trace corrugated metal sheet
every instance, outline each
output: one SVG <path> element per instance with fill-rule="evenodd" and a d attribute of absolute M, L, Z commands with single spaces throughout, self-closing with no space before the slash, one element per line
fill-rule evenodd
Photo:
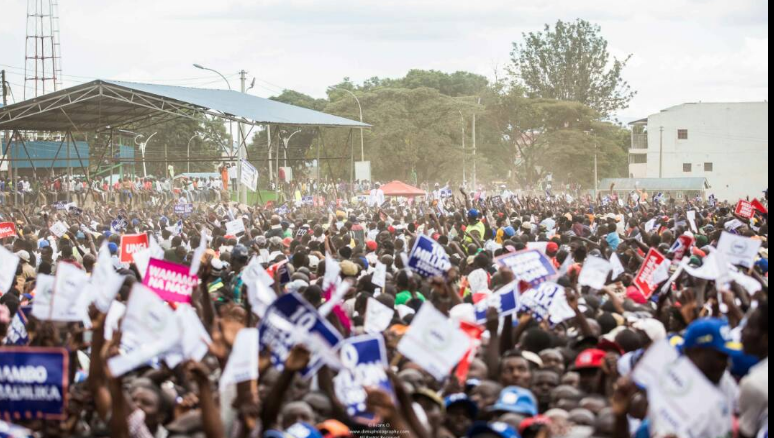
<path fill-rule="evenodd" d="M 707 179 L 702 177 L 687 177 L 683 178 L 607 178 L 602 180 L 600 184 L 600 190 L 609 190 L 610 184 L 615 183 L 615 191 L 631 191 L 637 189 L 648 191 L 666 192 L 687 191 L 701 191 L 706 190 L 709 186 Z"/>
<path fill-rule="evenodd" d="M 297 125 L 352 127 L 370 127 L 370 125 L 340 117 L 255 96 L 245 93 L 229 90 L 208 89 L 114 81 L 104 81 L 104 82 L 131 89 L 164 97 L 248 119 L 258 123 Z"/>
<path fill-rule="evenodd" d="M 27 141 L 25 142 L 29 156 L 37 169 L 48 168 L 52 167 L 52 160 L 55 168 L 68 168 L 68 148 L 66 144 L 63 144 L 57 157 L 57 151 L 60 145 L 59 141 Z M 89 166 L 89 145 L 85 142 L 76 142 L 76 145 L 70 143 L 69 147 L 70 159 L 69 158 L 70 167 L 79 168 L 82 162 L 84 167 Z M 12 142 L 10 157 L 14 160 L 13 165 L 18 169 L 33 169 L 21 143 Z M 81 161 L 77 158 L 79 152 Z M 3 150 L 5 150 L 5 145 L 3 142 Z"/>

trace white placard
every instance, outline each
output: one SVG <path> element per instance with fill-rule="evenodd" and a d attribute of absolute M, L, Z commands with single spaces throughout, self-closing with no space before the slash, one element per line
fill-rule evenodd
<path fill-rule="evenodd" d="M 236 236 L 240 233 L 245 233 L 245 227 L 243 222 L 241 218 L 237 218 L 237 219 L 230 221 L 226 223 L 226 234 Z"/>
<path fill-rule="evenodd" d="M 611 257 L 610 262 L 612 269 L 613 274 L 612 277 L 614 281 L 616 279 L 625 273 L 625 269 L 618 255 L 614 252 Z"/>
<path fill-rule="evenodd" d="M 395 312 L 394 310 L 373 298 L 369 298 L 367 303 L 364 327 L 365 332 L 371 334 L 381 333 L 388 328 L 394 316 Z"/>
<path fill-rule="evenodd" d="M 229 385 L 252 380 L 257 380 L 259 376 L 258 363 L 258 359 L 259 333 L 257 328 L 243 328 L 238 332 L 232 349 L 224 370 L 219 382 L 219 390 L 222 391 Z"/>
<path fill-rule="evenodd" d="M 111 255 L 106 241 L 99 250 L 98 259 L 93 271 L 89 284 L 91 294 L 94 298 L 94 303 L 100 312 L 105 313 L 110 309 L 111 304 L 120 290 L 124 281 L 124 277 L 118 274 L 113 267 Z"/>
<path fill-rule="evenodd" d="M 734 265 L 740 265 L 749 268 L 753 266 L 754 262 L 763 241 L 732 234 L 727 232 L 723 232 L 718 243 L 718 251 L 722 253 L 726 258 L 728 262 Z"/>
<path fill-rule="evenodd" d="M 58 238 L 60 238 L 66 234 L 68 230 L 68 226 L 64 223 L 60 221 L 58 221 L 52 225 L 49 230 L 53 234 Z"/>
<path fill-rule="evenodd" d="M 242 172 L 241 179 L 242 183 L 246 186 L 252 191 L 257 191 L 257 188 L 259 176 L 257 169 L 248 162 L 246 160 L 242 160 Z"/>
<path fill-rule="evenodd" d="M 382 262 L 377 262 L 375 269 L 372 275 L 371 283 L 383 289 L 386 287 L 386 272 L 387 266 L 381 263 Z"/>
<path fill-rule="evenodd" d="M 53 295 L 51 299 L 51 315 L 50 319 L 54 321 L 65 321 L 70 322 L 83 321 L 88 312 L 88 305 L 91 301 L 90 288 L 87 287 L 89 280 L 88 274 L 74 265 L 66 262 L 60 262 L 57 266 L 57 271 L 54 284 Z"/>
<path fill-rule="evenodd" d="M 0 291 L 4 294 L 10 290 L 16 278 L 16 273 L 18 265 L 20 261 L 19 257 L 7 250 L 2 246 L 0 246 Z"/>
<path fill-rule="evenodd" d="M 586 259 L 578 279 L 579 284 L 583 286 L 588 286 L 594 289 L 599 290 L 603 289 L 606 283 L 607 277 L 612 269 L 612 266 L 610 262 L 600 257 L 589 256 Z"/>

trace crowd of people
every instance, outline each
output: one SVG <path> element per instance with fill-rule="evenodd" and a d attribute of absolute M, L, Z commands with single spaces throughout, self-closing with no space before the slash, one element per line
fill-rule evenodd
<path fill-rule="evenodd" d="M 126 179 L 115 187 L 94 187 L 121 199 L 103 197 L 94 209 L 0 205 L 0 231 L 8 223 L 0 252 L 0 358 L 14 351 L 62 351 L 66 357 L 60 415 L 36 411 L 13 384 L 24 379 L 0 359 L 0 436 L 73 437 L 322 437 L 513 438 L 768 437 L 768 194 L 748 217 L 737 214 L 735 202 L 695 199 L 679 201 L 641 192 L 620 196 L 612 192 L 593 197 L 559 192 L 524 197 L 498 185 L 489 196 L 428 184 L 426 198 L 380 201 L 377 184 L 357 188 L 369 196 L 306 202 L 306 197 L 323 191 L 311 182 L 300 184 L 288 202 L 251 206 L 226 202 L 207 181 L 174 189 L 157 179 L 147 191 L 168 193 L 167 203 L 131 202 L 145 182 Z M 177 294 L 146 296 L 155 287 L 147 255 L 129 254 L 128 236 L 144 236 L 144 252 L 179 273 L 196 279 Z M 382 345 L 382 357 L 364 368 L 353 367 L 352 346 L 367 339 Z M 150 318 L 137 325 L 140 296 L 165 318 L 192 318 L 180 328 Z M 72 304 L 61 312 L 76 312 L 76 318 L 55 318 L 58 296 Z M 104 303 L 100 301 L 114 274 L 122 280 Z M 305 317 L 295 318 L 282 309 L 294 300 Z M 144 352 L 152 358 L 115 370 Z M 2 280 L 12 261 L 15 269 L 6 290 Z M 68 279 L 79 298 L 63 297 Z M 175 210 L 175 204 L 190 204 L 194 211 Z M 537 267 L 520 258 L 524 254 L 540 262 Z M 151 352 L 171 335 L 176 341 Z M 735 239 L 728 255 L 724 239 Z M 348 188 L 329 186 L 333 194 Z"/>

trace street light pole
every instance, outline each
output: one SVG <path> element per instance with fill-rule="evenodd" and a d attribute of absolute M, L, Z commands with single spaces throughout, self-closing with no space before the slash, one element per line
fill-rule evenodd
<path fill-rule="evenodd" d="M 147 178 L 147 169 L 145 159 L 145 153 L 148 142 L 158 133 L 156 132 L 155 132 L 143 142 L 139 143 L 137 143 L 137 138 L 141 137 L 145 137 L 141 134 L 136 137 L 135 138 L 135 142 L 139 147 L 142 155 L 143 163 L 143 169 L 144 177 Z"/>
<path fill-rule="evenodd" d="M 297 130 L 288 136 L 283 138 L 284 148 L 284 166 L 287 167 L 287 153 L 290 139 L 296 134 L 300 132 L 301 132 L 301 130 Z"/>
<path fill-rule="evenodd" d="M 466 173 L 466 168 L 465 135 L 465 122 L 464 117 L 461 110 L 458 110 L 461 118 L 462 147 L 463 161 L 462 178 L 463 176 L 462 185 L 466 186 L 467 183 L 466 178 L 467 178 Z"/>
<path fill-rule="evenodd" d="M 187 166 L 187 171 L 190 175 L 191 170 L 190 169 L 190 150 L 191 142 L 193 139 L 198 137 L 201 138 L 198 134 L 194 134 L 189 140 L 187 146 L 187 161 L 188 159 Z"/>
<path fill-rule="evenodd" d="M 239 161 L 237 165 L 238 180 L 239 194 L 239 202 L 243 204 L 247 204 L 247 186 L 242 184 L 243 162 L 246 156 L 246 142 L 244 138 L 242 123 L 238 123 L 238 137 L 239 135 L 238 149 Z M 240 73 L 241 92 L 246 93 L 246 71 L 240 70 L 239 75 Z"/>
<path fill-rule="evenodd" d="M 363 117 L 362 108 L 360 102 L 358 98 L 352 91 L 342 88 L 331 87 L 331 89 L 345 92 L 349 94 L 354 98 L 357 103 L 359 110 L 359 121 L 363 124 Z M 364 154 L 364 148 L 363 129 L 364 128 L 360 127 L 361 152 L 361 161 L 365 161 Z"/>

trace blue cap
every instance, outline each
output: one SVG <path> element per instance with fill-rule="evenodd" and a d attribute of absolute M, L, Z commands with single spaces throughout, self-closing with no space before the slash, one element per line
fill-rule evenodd
<path fill-rule="evenodd" d="M 476 209 L 470 209 L 467 214 L 468 218 L 473 219 L 477 219 L 479 216 L 479 211 Z"/>
<path fill-rule="evenodd" d="M 268 430 L 263 434 L 263 438 L 292 438 L 291 436 L 283 432 L 273 429 L 269 430 Z"/>
<path fill-rule="evenodd" d="M 76 234 L 76 239 L 80 240 L 85 239 L 85 236 L 83 232 L 82 231 L 78 231 Z"/>
<path fill-rule="evenodd" d="M 504 231 L 505 235 L 509 237 L 513 237 L 516 233 L 515 229 L 511 226 L 507 226 L 509 227 L 505 227 L 503 231 Z"/>
<path fill-rule="evenodd" d="M 44 239 L 39 242 L 39 249 L 50 247 L 50 245 L 49 241 Z"/>
<path fill-rule="evenodd" d="M 531 391 L 520 387 L 511 386 L 502 390 L 495 405 L 490 408 L 491 411 L 501 411 L 529 416 L 534 416 L 538 415 L 538 408 L 536 399 Z"/>
<path fill-rule="evenodd" d="M 467 434 L 467 437 L 473 438 L 480 434 L 487 433 L 493 433 L 503 438 L 521 438 L 518 432 L 512 427 L 506 423 L 502 422 L 494 422 L 490 423 L 482 422 L 476 422 L 472 427 Z"/>
<path fill-rule="evenodd" d="M 290 437 L 295 438 L 323 438 L 319 431 L 314 427 L 306 423 L 296 423 L 287 429 L 287 433 Z"/>
<path fill-rule="evenodd" d="M 761 270 L 764 274 L 768 274 L 768 260 L 763 258 L 756 262 L 756 266 L 761 269 Z"/>
<path fill-rule="evenodd" d="M 478 406 L 464 393 L 457 393 L 446 397 L 444 400 L 446 411 L 447 411 L 454 406 L 463 406 L 467 411 L 469 416 L 473 419 L 477 418 L 478 414 Z"/>
<path fill-rule="evenodd" d="M 696 321 L 689 325 L 685 334 L 682 349 L 699 348 L 713 349 L 719 352 L 724 353 L 730 356 L 734 356 L 740 353 L 742 349 L 740 342 L 734 342 L 730 336 L 730 328 L 727 321 L 716 318 L 704 318 Z"/>
<path fill-rule="evenodd" d="M 118 247 L 115 243 L 111 242 L 108 243 L 108 248 L 111 254 L 116 254 L 118 251 Z"/>

